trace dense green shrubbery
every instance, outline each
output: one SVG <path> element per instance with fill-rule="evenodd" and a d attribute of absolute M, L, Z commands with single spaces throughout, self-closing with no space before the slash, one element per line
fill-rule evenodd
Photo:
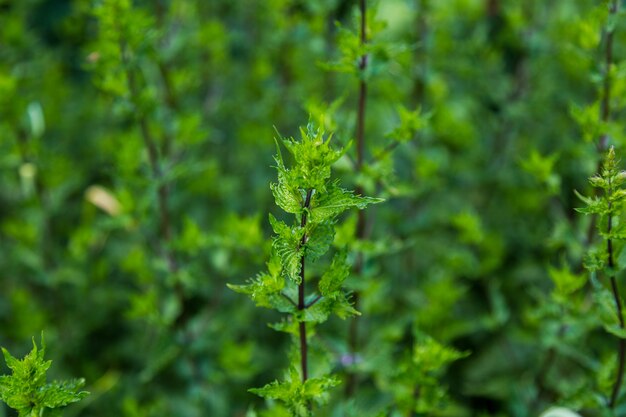
<path fill-rule="evenodd" d="M 620 183 L 626 140 L 624 133 L 626 28 L 621 2 L 510 0 L 387 0 L 383 1 L 223 0 L 0 0 L 0 266 L 3 290 L 0 299 L 0 344 L 12 352 L 26 352 L 32 336 L 44 331 L 53 356 L 52 380 L 83 376 L 92 395 L 62 410 L 67 416 L 272 416 L 313 413 L 317 416 L 536 416 L 552 406 L 566 407 L 586 416 L 626 415 L 622 369 L 625 346 L 621 299 L 625 261 Z M 316 164 L 301 165 L 296 151 L 274 162 L 276 130 L 291 138 L 308 119 L 333 136 L 332 143 L 333 177 L 355 193 L 342 195 L 341 209 L 360 204 L 357 194 L 386 200 L 361 211 L 354 208 L 302 225 L 302 218 L 315 219 L 315 208 L 305 205 L 309 188 L 339 194 L 336 183 L 299 183 Z M 302 379 L 299 323 L 307 323 L 308 386 Z M 299 263 L 304 255 L 310 275 L 303 309 L 299 307 Z M 292 317 L 257 307 L 226 287 L 227 283 Z M 317 250 L 302 240 L 312 226 L 323 229 Z M 304 130 L 304 143 L 326 144 L 315 130 Z M 274 207 L 274 197 L 279 207 L 297 217 L 292 226 Z M 268 271 L 244 287 L 269 258 Z M 321 256 L 331 245 L 341 255 Z M 286 178 L 295 162 L 299 178 Z M 302 142 L 285 140 L 291 152 Z"/>

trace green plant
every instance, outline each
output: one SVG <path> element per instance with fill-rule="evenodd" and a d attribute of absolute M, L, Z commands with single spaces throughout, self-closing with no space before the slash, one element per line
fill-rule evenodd
<path fill-rule="evenodd" d="M 228 285 L 232 290 L 249 295 L 258 306 L 272 308 L 290 315 L 286 321 L 273 325 L 275 329 L 290 333 L 299 340 L 299 351 L 295 363 L 291 363 L 286 379 L 250 391 L 266 398 L 277 399 L 286 404 L 293 416 L 309 416 L 312 402 L 323 403 L 328 389 L 338 384 L 339 380 L 331 375 L 323 375 L 309 370 L 309 336 L 315 325 L 327 321 L 331 314 L 344 318 L 359 314 L 352 306 L 348 295 L 342 288 L 343 282 L 348 278 L 350 269 L 345 251 L 336 252 L 327 268 L 322 269 L 316 262 L 326 255 L 333 242 L 338 215 L 353 207 L 363 209 L 368 205 L 383 200 L 357 195 L 340 187 L 338 181 L 331 180 L 331 165 L 344 155 L 345 149 L 334 150 L 330 145 L 330 137 L 325 138 L 323 129 L 309 124 L 306 129 L 301 128 L 301 140 L 289 139 L 280 139 L 293 159 L 293 164 L 289 166 L 285 163 L 278 142 L 276 160 L 279 180 L 270 186 L 277 205 L 284 211 L 294 216 L 294 222 L 289 225 L 270 214 L 269 219 L 275 235 L 272 241 L 272 256 L 268 264 L 268 271 L 260 274 L 246 285 Z M 307 294 L 306 285 L 317 275 L 317 292 Z M 308 273 L 307 263 L 315 273 Z M 310 377 L 313 373 L 320 376 Z"/>
<path fill-rule="evenodd" d="M 616 277 L 617 272 L 624 266 L 617 263 L 623 248 L 621 241 L 626 238 L 626 224 L 622 222 L 623 205 L 626 200 L 626 191 L 621 186 L 626 180 L 626 173 L 619 170 L 614 148 L 610 147 L 600 173 L 590 178 L 591 185 L 602 192 L 601 196 L 587 197 L 576 193 L 587 206 L 576 210 L 582 213 L 597 216 L 597 226 L 599 234 L 603 239 L 604 245 L 603 249 L 590 251 L 584 265 L 587 270 L 594 273 L 601 273 L 610 283 L 611 293 L 614 304 L 614 314 L 605 315 L 604 327 L 608 332 L 613 334 L 618 338 L 617 369 L 613 371 L 615 375 L 608 404 L 610 408 L 615 408 L 622 384 L 626 355 L 626 328 L 623 315 L 622 302 Z M 597 283 L 598 291 L 607 292 L 604 287 Z M 600 296 L 599 300 L 606 300 L 611 298 Z"/>
<path fill-rule="evenodd" d="M 19 413 L 19 417 L 30 417 L 59 416 L 61 408 L 85 398 L 89 393 L 85 391 L 80 391 L 86 381 L 79 379 L 64 381 L 55 381 L 48 383 L 46 379 L 46 374 L 51 365 L 52 361 L 44 360 L 45 348 L 45 341 L 42 333 L 41 340 L 41 347 L 39 349 L 33 337 L 33 349 L 21 360 L 14 357 L 3 347 L 2 350 L 6 364 L 12 371 L 11 375 L 0 376 L 0 399 Z"/>

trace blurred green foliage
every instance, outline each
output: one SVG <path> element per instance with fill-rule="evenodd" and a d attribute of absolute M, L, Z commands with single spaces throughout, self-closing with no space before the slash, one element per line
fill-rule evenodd
<path fill-rule="evenodd" d="M 12 352 L 26 352 L 32 336 L 45 330 L 54 379 L 83 376 L 92 395 L 64 410 L 65 416 L 280 416 L 279 406 L 271 409 L 248 389 L 282 377 L 291 357 L 289 336 L 267 327 L 281 315 L 258 308 L 226 288 L 226 283 L 245 283 L 270 256 L 271 228 L 265 213 L 274 212 L 272 190 L 275 129 L 290 137 L 309 119 L 322 124 L 339 146 L 355 138 L 359 82 L 367 82 L 365 165 L 355 171 L 355 145 L 336 163 L 334 172 L 346 187 L 387 200 L 367 211 L 366 238 L 357 240 L 357 212 L 344 214 L 333 243 L 348 247 L 351 261 L 363 255 L 363 266 L 343 283 L 359 295 L 358 352 L 348 342 L 351 323 L 333 318 L 317 328 L 309 354 L 341 379 L 320 416 L 536 416 L 553 406 L 564 406 L 587 416 L 626 415 L 624 388 L 613 411 L 607 407 L 615 378 L 618 329 L 603 327 L 617 319 L 607 280 L 600 273 L 583 271 L 583 258 L 590 249 L 601 256 L 605 243 L 593 231 L 594 217 L 575 213 L 583 204 L 573 192 L 594 196 L 587 178 L 597 173 L 605 139 L 623 159 L 625 153 L 626 27 L 623 9 L 609 13 L 618 1 L 460 0 L 368 0 L 368 43 L 359 44 L 359 2 L 343 0 L 0 0 L 0 344 Z M 622 288 L 624 257 L 616 259 L 615 279 Z M 354 394 L 344 394 L 347 379 L 357 380 Z M 361 54 L 369 56 L 365 71 L 359 68 Z M 607 46 L 612 35 L 612 56 L 607 61 Z"/>

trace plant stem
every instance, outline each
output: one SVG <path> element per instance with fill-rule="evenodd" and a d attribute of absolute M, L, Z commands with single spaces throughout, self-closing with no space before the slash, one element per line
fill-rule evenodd
<path fill-rule="evenodd" d="M 161 160 L 164 156 L 159 154 L 157 142 L 150 131 L 149 122 L 144 111 L 139 106 L 139 90 L 133 69 L 129 65 L 127 58 L 129 52 L 124 41 L 120 39 L 120 50 L 127 81 L 127 85 L 142 137 L 148 156 L 152 179 L 157 185 L 157 209 L 159 220 L 159 227 L 157 249 L 166 262 L 169 274 L 175 274 L 179 269 L 174 255 L 168 247 L 172 237 L 171 219 L 169 209 L 169 188 L 161 168 Z M 173 289 L 183 309 L 174 322 L 174 326 L 179 326 L 186 316 L 184 290 L 180 282 L 176 281 Z"/>
<path fill-rule="evenodd" d="M 131 98 L 133 102 L 138 120 L 142 138 L 148 153 L 148 158 L 153 180 L 158 183 L 157 192 L 157 207 L 159 215 L 159 235 L 163 243 L 167 244 L 171 239 L 171 224 L 168 206 L 169 192 L 167 185 L 163 179 L 163 173 L 160 165 L 158 148 L 156 142 L 151 133 L 148 121 L 144 113 L 139 107 L 137 102 L 139 95 L 134 72 L 129 68 L 125 58 L 127 53 L 126 48 L 122 45 L 122 55 L 126 71 L 127 84 Z M 167 249 L 161 248 L 165 255 L 170 271 L 174 272 L 177 268 L 176 262 L 171 254 Z"/>
<path fill-rule="evenodd" d="M 603 124 L 609 121 L 611 117 L 611 76 L 610 72 L 613 61 L 614 28 L 605 28 L 605 35 L 604 66 L 603 83 L 600 104 L 600 113 L 599 118 L 601 123 Z M 598 140 L 597 147 L 599 153 L 604 154 L 608 147 L 609 136 L 607 132 L 603 132 Z M 587 244 L 589 245 L 593 242 L 594 232 L 597 220 L 595 215 L 591 219 L 587 233 Z M 609 18 L 613 17 L 618 12 L 619 6 L 618 0 L 613 0 L 609 6 Z M 601 157 L 598 162 L 596 172 L 601 172 L 602 164 Z"/>
<path fill-rule="evenodd" d="M 365 72 L 368 63 L 367 54 L 363 54 L 360 59 L 359 66 L 360 73 L 358 106 L 357 110 L 356 139 L 357 157 L 355 167 L 356 174 L 358 175 L 362 172 L 365 148 L 365 120 L 367 89 L 367 84 L 365 80 Z M 348 347 L 352 358 L 354 358 L 358 349 L 358 316 L 351 319 L 348 337 Z M 360 12 L 360 43 L 363 47 L 367 42 L 367 36 L 366 27 L 367 15 L 366 0 L 359 0 Z M 357 240 L 364 240 L 366 236 L 366 219 L 364 211 L 359 211 L 357 220 L 356 233 Z M 352 397 L 356 390 L 357 381 L 355 373 L 349 372 L 345 393 L 347 397 Z M 355 274 L 358 275 L 362 274 L 364 261 L 362 251 L 357 254 L 355 265 Z M 359 299 L 359 293 L 355 292 L 353 298 L 354 306 L 358 311 Z M 363 194 L 362 186 L 358 185 L 355 192 L 359 195 Z"/>
<path fill-rule="evenodd" d="M 605 122 L 609 120 L 611 113 L 610 101 L 611 99 L 611 66 L 613 62 L 613 50 L 614 28 L 606 28 L 605 62 L 602 98 L 601 102 L 600 117 L 601 121 Z M 599 143 L 599 149 L 602 153 L 607 149 L 608 141 L 608 135 L 605 131 L 600 138 Z M 618 0 L 613 0 L 609 7 L 609 20 L 617 13 L 619 5 Z"/>
<path fill-rule="evenodd" d="M 414 417 L 418 415 L 416 411 L 415 410 L 421 393 L 421 389 L 419 385 L 416 385 L 413 391 L 412 398 L 413 402 L 412 400 L 413 407 L 409 409 L 409 411 L 407 415 L 407 417 Z"/>
<path fill-rule="evenodd" d="M 307 344 L 306 327 L 306 323 L 300 320 L 299 325 L 300 351 L 301 361 L 302 382 L 305 382 L 308 378 L 308 363 L 307 352 L 308 348 Z M 300 312 L 307 308 L 305 301 L 305 258 L 303 254 L 301 258 L 300 281 L 298 288 L 298 303 L 297 307 Z M 303 211 L 300 225 L 302 228 L 306 227 L 307 221 L 307 209 L 309 208 L 312 195 L 312 190 L 308 190 L 305 199 L 303 206 Z M 301 249 L 306 244 L 308 237 L 306 233 L 304 233 L 300 242 Z"/>
<path fill-rule="evenodd" d="M 418 12 L 418 16 L 416 24 L 417 28 L 418 46 L 415 53 L 415 66 L 417 71 L 412 95 L 418 105 L 423 105 L 426 88 L 427 58 L 426 43 L 429 29 L 426 17 L 427 10 L 430 6 L 429 0 L 417 0 L 416 4 Z"/>
<path fill-rule="evenodd" d="M 623 377 L 626 355 L 626 340 L 622 338 L 619 338 L 618 355 L 618 369 L 615 382 L 614 384 L 610 402 L 610 407 L 615 408 L 617 398 L 623 381 Z M 621 300 L 615 276 L 611 276 L 610 279 L 612 291 L 616 305 L 616 308 L 621 330 L 625 329 L 625 325 L 623 317 Z"/>

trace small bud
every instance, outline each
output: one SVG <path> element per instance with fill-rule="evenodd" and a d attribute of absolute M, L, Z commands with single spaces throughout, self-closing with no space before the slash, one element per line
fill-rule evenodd
<path fill-rule="evenodd" d="M 608 151 L 607 160 L 614 160 L 615 156 L 615 150 L 613 145 L 611 145 Z"/>

